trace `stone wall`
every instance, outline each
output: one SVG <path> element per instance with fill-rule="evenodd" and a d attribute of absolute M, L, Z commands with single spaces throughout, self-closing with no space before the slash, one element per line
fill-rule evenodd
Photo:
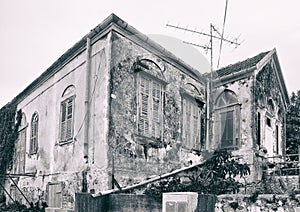
<path fill-rule="evenodd" d="M 246 195 L 233 195 L 228 194 L 224 195 L 219 195 L 217 202 L 215 206 L 215 212 L 233 212 L 235 211 L 244 212 L 269 211 L 267 212 L 278 211 L 282 212 L 284 211 L 291 212 L 298 211 L 300 208 L 299 201 L 300 197 L 299 195 L 295 196 L 289 196 L 288 194 L 282 195 L 264 194 L 256 196 Z"/>

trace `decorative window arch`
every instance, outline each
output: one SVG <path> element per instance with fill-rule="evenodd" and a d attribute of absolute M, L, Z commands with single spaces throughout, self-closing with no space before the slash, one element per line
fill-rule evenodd
<path fill-rule="evenodd" d="M 38 147 L 38 131 L 39 117 L 37 112 L 35 112 L 32 116 L 31 121 L 30 144 L 30 154 L 34 154 L 37 153 Z"/>
<path fill-rule="evenodd" d="M 216 101 L 216 106 L 218 107 L 222 107 L 227 106 L 233 104 L 237 104 L 238 102 L 238 100 L 236 94 L 232 91 L 228 90 L 224 90 L 219 96 Z"/>
<path fill-rule="evenodd" d="M 219 96 L 216 100 L 216 121 L 215 125 L 216 135 L 216 139 L 221 148 L 227 148 L 231 149 L 234 148 L 238 148 L 239 144 L 240 130 L 240 105 L 238 99 L 236 95 L 233 91 L 225 89 Z"/>
<path fill-rule="evenodd" d="M 75 92 L 76 90 L 74 85 L 69 85 L 64 91 L 62 95 L 61 107 L 60 112 L 60 124 L 59 143 L 61 143 L 61 144 L 72 141 L 73 137 L 74 114 L 75 98 Z"/>

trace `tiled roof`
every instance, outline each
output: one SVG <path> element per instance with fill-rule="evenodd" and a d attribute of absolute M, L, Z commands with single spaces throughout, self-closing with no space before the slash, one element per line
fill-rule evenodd
<path fill-rule="evenodd" d="M 270 52 L 268 50 L 267 52 L 263 52 L 251 58 L 249 58 L 243 61 L 238 62 L 234 64 L 229 65 L 216 71 L 217 76 L 220 77 L 228 75 L 232 73 L 240 71 L 245 69 L 250 68 L 254 66 L 261 60 Z"/>

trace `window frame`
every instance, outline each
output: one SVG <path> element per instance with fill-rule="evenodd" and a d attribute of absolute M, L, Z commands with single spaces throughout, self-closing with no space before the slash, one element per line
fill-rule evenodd
<path fill-rule="evenodd" d="M 31 122 L 30 135 L 30 147 L 29 152 L 32 156 L 32 154 L 36 154 L 38 150 L 38 138 L 39 138 L 38 134 L 39 130 L 38 131 L 39 120 L 39 116 L 37 112 L 35 112 L 32 116 Z"/>
<path fill-rule="evenodd" d="M 182 133 L 181 137 L 182 143 L 183 146 L 189 149 L 200 150 L 201 148 L 201 115 L 203 104 L 202 106 L 197 102 L 201 101 L 188 93 L 183 91 L 181 92 L 182 102 Z M 195 110 L 198 115 L 198 120 L 196 128 L 197 136 L 197 137 L 194 141 L 191 137 L 190 139 L 192 140 L 187 140 L 187 134 L 191 134 L 192 130 L 194 135 L 195 122 L 194 122 L 193 118 Z M 191 117 L 187 117 L 187 107 L 189 103 L 191 107 L 190 116 Z M 190 127 L 187 126 L 192 126 L 192 128 Z M 189 120 L 186 119 L 189 118 Z"/>
<path fill-rule="evenodd" d="M 235 93 L 230 90 L 226 90 L 221 93 L 220 94 L 216 100 L 215 113 L 215 135 L 216 141 L 218 145 L 218 148 L 222 149 L 226 149 L 233 150 L 238 149 L 240 146 L 240 124 L 241 108 L 241 104 L 239 103 Z M 233 112 L 232 123 L 232 130 L 233 128 L 232 137 L 232 145 L 223 145 L 222 137 L 223 133 L 221 129 L 226 128 L 221 126 L 222 125 L 221 120 L 221 114 L 225 113 L 229 113 L 227 112 Z M 230 93 L 236 98 L 236 102 L 232 102 L 231 98 L 231 103 L 227 104 L 225 102 L 222 106 L 218 106 L 219 100 L 219 98 L 223 96 L 221 95 L 226 95 L 225 92 L 229 92 Z"/>
<path fill-rule="evenodd" d="M 163 134 L 163 126 L 164 118 L 163 114 L 164 102 L 165 88 L 166 82 L 148 73 L 143 71 L 144 72 L 138 72 L 136 76 L 137 90 L 137 135 L 139 136 L 148 138 L 156 140 L 162 140 Z M 160 100 L 159 104 L 158 105 L 158 112 L 157 117 L 159 118 L 159 122 L 158 125 L 153 128 L 154 116 L 154 111 L 153 106 L 154 108 L 153 97 L 154 99 L 153 92 L 153 85 L 154 83 L 158 84 L 160 88 L 160 94 L 158 99 Z M 143 101 L 142 97 L 143 95 L 141 89 L 142 89 L 141 82 L 142 78 L 143 78 L 149 81 L 149 92 L 147 102 L 147 115 L 148 116 L 142 117 L 143 109 L 142 104 L 143 106 Z M 146 130 L 145 125 L 142 130 L 140 127 L 141 121 L 142 118 L 148 119 L 148 131 L 147 133 Z M 159 133 L 156 133 L 155 129 L 159 129 Z M 146 119 L 144 123 L 147 123 Z M 154 133 L 153 131 L 154 128 Z"/>

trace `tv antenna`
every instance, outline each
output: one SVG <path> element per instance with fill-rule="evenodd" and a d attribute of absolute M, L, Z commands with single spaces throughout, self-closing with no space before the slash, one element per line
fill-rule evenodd
<path fill-rule="evenodd" d="M 198 31 L 187 28 L 189 27 L 183 28 L 185 27 L 175 26 L 170 24 L 166 24 L 166 26 L 185 31 L 185 32 L 189 32 L 197 34 L 204 36 L 211 38 L 210 39 L 209 43 L 205 45 L 202 45 L 184 41 L 184 43 L 185 43 L 196 46 L 202 48 L 206 51 L 210 51 L 210 78 L 211 78 L 207 84 L 207 101 L 206 114 L 207 126 L 209 126 L 211 121 L 211 113 L 213 110 L 213 105 L 211 99 L 210 101 L 210 97 L 213 87 L 213 39 L 220 41 L 219 53 L 217 65 L 217 68 L 219 68 L 221 52 L 222 50 L 222 46 L 224 42 L 229 44 L 230 45 L 234 45 L 236 49 L 241 43 L 237 41 L 239 37 L 232 39 L 228 39 L 224 38 L 224 33 L 226 18 L 227 12 L 228 0 L 226 0 L 225 11 L 222 30 L 221 34 L 216 27 L 212 24 L 210 24 L 210 32 L 208 33 Z M 209 127 L 206 127 L 206 141 L 210 140 L 209 139 Z"/>
<path fill-rule="evenodd" d="M 186 27 L 182 27 L 169 24 L 166 24 L 167 27 L 176 28 L 174 29 L 182 30 L 186 32 L 189 32 L 197 34 L 211 38 L 208 44 L 202 45 L 190 42 L 184 41 L 183 42 L 187 44 L 193 45 L 197 47 L 199 47 L 203 49 L 207 52 L 208 51 L 210 51 L 210 59 L 211 73 L 213 70 L 213 39 L 220 41 L 219 53 L 217 65 L 217 69 L 219 67 L 221 54 L 223 42 L 227 43 L 230 45 L 234 45 L 236 49 L 241 43 L 237 41 L 239 37 L 232 39 L 228 39 L 224 38 L 224 33 L 226 18 L 227 10 L 228 0 L 226 0 L 225 11 L 223 25 L 222 32 L 218 32 L 220 31 L 212 24 L 210 24 L 210 32 L 208 33 L 190 29 Z"/>

